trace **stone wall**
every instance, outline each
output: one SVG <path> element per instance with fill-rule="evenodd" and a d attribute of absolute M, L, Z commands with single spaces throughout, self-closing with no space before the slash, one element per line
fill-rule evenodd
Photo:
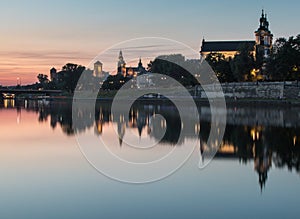
<path fill-rule="evenodd" d="M 258 106 L 254 107 L 250 107 L 244 106 L 246 107 L 227 107 L 227 112 L 218 112 L 218 114 L 222 116 L 226 116 L 226 124 L 235 125 L 257 126 L 260 125 L 264 126 L 285 127 L 289 128 L 294 127 L 299 127 L 300 123 L 300 107 L 288 107 L 284 106 L 276 107 L 264 107 Z M 211 122 L 211 110 L 209 106 L 199 108 L 200 116 L 202 121 Z"/>
<path fill-rule="evenodd" d="M 249 98 L 272 99 L 300 99 L 300 83 L 294 82 L 245 82 L 241 83 L 227 83 L 221 84 L 225 97 L 230 98 Z M 213 97 L 217 97 L 219 92 L 215 92 L 221 88 L 214 85 L 206 85 L 202 87 L 200 85 L 195 92 L 196 96 L 200 96 L 202 98 Z"/>

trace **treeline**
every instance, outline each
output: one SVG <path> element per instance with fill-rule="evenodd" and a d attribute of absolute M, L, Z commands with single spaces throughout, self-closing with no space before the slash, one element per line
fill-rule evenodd
<path fill-rule="evenodd" d="M 184 86 L 193 86 L 198 84 L 198 80 L 194 77 L 195 73 L 200 71 L 200 63 L 195 60 L 184 59 L 186 58 L 183 55 L 179 54 L 173 54 L 171 55 L 163 55 L 159 56 L 148 64 L 148 71 L 153 73 L 157 73 L 165 75 L 169 77 L 171 77 Z M 154 81 L 154 85 L 155 84 L 160 82 Z"/>
<path fill-rule="evenodd" d="M 268 58 L 263 56 L 263 51 L 258 51 L 253 54 L 253 48 L 246 45 L 242 46 L 237 54 L 232 58 L 226 58 L 222 53 L 212 53 L 206 56 L 206 60 L 216 73 L 220 82 L 237 82 L 259 80 L 277 81 L 294 80 L 300 80 L 300 34 L 296 37 L 289 37 L 288 39 L 282 38 L 277 39 L 273 45 L 271 53 Z"/>
<path fill-rule="evenodd" d="M 253 52 L 253 48 L 246 44 L 242 46 L 237 54 L 233 57 L 226 58 L 222 53 L 211 53 L 207 55 L 205 59 L 214 71 L 220 82 L 237 82 L 263 80 L 272 81 L 300 80 L 300 33 L 297 37 L 281 38 L 277 39 L 274 43 L 271 53 L 268 57 L 264 57 L 263 51 L 259 51 Z M 198 63 L 194 63 L 198 60 L 189 60 L 180 54 L 168 55 L 159 56 L 148 64 L 147 72 L 164 74 L 173 78 L 184 86 L 193 86 L 199 83 L 194 76 L 198 71 L 201 76 L 202 66 Z M 83 72 L 85 77 L 90 80 L 87 89 L 92 87 L 97 88 L 100 81 L 95 77 L 93 77 L 93 71 L 88 69 L 83 66 L 71 63 L 68 63 L 62 67 L 61 71 L 57 72 L 54 78 L 49 79 L 47 75 L 41 74 L 37 76 L 39 83 L 26 87 L 37 89 L 57 89 L 73 93 Z M 102 84 L 102 89 L 107 90 L 118 90 L 131 78 L 118 74 L 113 76 L 110 74 Z M 154 84 L 159 83 L 154 80 Z"/>
<path fill-rule="evenodd" d="M 68 63 L 62 67 L 61 71 L 58 72 L 54 74 L 52 80 L 48 79 L 48 75 L 42 74 L 38 74 L 37 78 L 39 82 L 37 85 L 33 85 L 33 86 L 37 86 L 37 88 L 47 89 L 51 90 L 52 89 L 62 90 L 71 93 L 73 93 L 81 76 L 83 72 L 87 75 L 92 76 L 93 71 L 89 70 L 88 70 L 83 66 L 71 63 Z"/>

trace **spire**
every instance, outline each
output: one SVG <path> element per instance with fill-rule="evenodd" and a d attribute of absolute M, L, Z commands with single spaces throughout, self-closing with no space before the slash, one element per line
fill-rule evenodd
<path fill-rule="evenodd" d="M 141 56 L 139 59 L 138 67 L 143 67 L 142 61 L 141 60 Z"/>
<path fill-rule="evenodd" d="M 267 12 L 266 14 L 264 9 L 262 9 L 262 15 L 261 13 L 260 23 L 259 30 L 268 30 L 269 26 L 269 22 L 267 20 Z"/>
<path fill-rule="evenodd" d="M 118 67 L 121 67 L 125 65 L 126 64 L 123 57 L 122 50 L 120 50 L 118 60 L 119 58 L 118 63 Z"/>
<path fill-rule="evenodd" d="M 123 59 L 122 50 L 120 50 L 119 55 L 119 59 Z"/>

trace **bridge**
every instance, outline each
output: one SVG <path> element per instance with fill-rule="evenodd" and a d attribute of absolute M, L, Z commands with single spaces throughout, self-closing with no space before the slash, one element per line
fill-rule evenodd
<path fill-rule="evenodd" d="M 12 94 L 16 94 L 14 95 L 23 94 L 37 94 L 46 95 L 59 94 L 63 91 L 61 90 L 39 90 L 23 89 L 2 89 L 4 88 L 0 89 L 0 94 L 5 94 L 3 93 Z"/>

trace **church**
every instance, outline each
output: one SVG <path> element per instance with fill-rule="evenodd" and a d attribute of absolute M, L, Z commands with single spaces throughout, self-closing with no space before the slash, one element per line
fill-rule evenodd
<path fill-rule="evenodd" d="M 267 14 L 262 10 L 261 17 L 259 21 L 259 28 L 254 32 L 255 36 L 255 40 L 251 41 L 242 41 L 244 40 L 238 41 L 207 41 L 203 38 L 201 49 L 200 51 L 201 57 L 205 58 L 208 54 L 213 53 L 221 53 L 227 58 L 233 57 L 239 52 L 240 48 L 244 45 L 248 45 L 252 49 L 254 56 L 259 52 L 262 53 L 265 58 L 267 58 L 271 52 L 272 46 L 273 35 L 269 29 L 269 23 L 267 19 Z"/>
<path fill-rule="evenodd" d="M 125 77 L 131 77 L 135 76 L 140 75 L 147 72 L 145 68 L 144 68 L 140 57 L 138 65 L 135 67 L 126 67 L 126 64 L 123 57 L 122 51 L 120 49 L 118 60 L 117 68 L 117 72 L 118 74 L 122 74 Z"/>

